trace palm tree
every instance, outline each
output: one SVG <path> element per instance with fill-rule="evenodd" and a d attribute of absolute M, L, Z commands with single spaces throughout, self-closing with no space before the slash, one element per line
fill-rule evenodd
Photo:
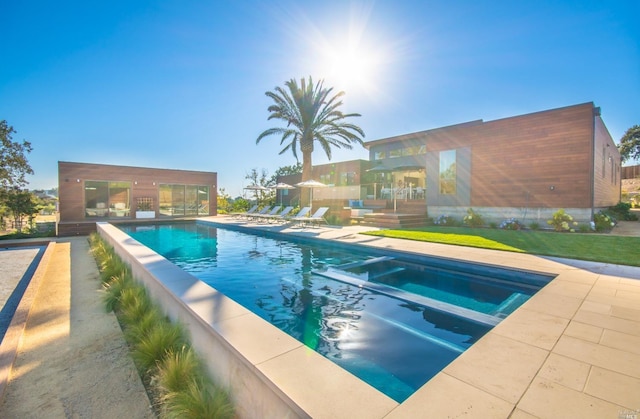
<path fill-rule="evenodd" d="M 272 135 L 281 135 L 280 145 L 286 144 L 279 154 L 283 154 L 290 149 L 298 161 L 298 146 L 303 155 L 302 182 L 311 179 L 312 171 L 312 154 L 314 150 L 314 143 L 317 141 L 325 152 L 328 158 L 331 159 L 331 147 L 353 149 L 352 143 L 363 145 L 364 132 L 359 126 L 343 121 L 347 118 L 362 116 L 356 113 L 344 114 L 338 109 L 342 104 L 341 97 L 346 93 L 342 91 L 331 97 L 332 88 L 324 89 L 322 80 L 315 84 L 309 76 L 308 83 L 302 78 L 299 86 L 296 80 L 292 79 L 284 83 L 288 90 L 278 87 L 265 94 L 275 102 L 267 109 L 270 113 L 268 120 L 279 119 L 286 122 L 286 127 L 270 128 L 261 133 L 257 139 L 256 144 L 266 137 Z"/>

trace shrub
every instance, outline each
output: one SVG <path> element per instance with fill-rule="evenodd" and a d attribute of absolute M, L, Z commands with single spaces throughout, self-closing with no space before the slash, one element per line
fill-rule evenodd
<path fill-rule="evenodd" d="M 602 211 L 597 212 L 599 213 L 594 214 L 594 227 L 597 232 L 608 232 L 616 225 L 617 221 L 615 218 Z"/>
<path fill-rule="evenodd" d="M 490 222 L 489 225 L 489 227 L 493 229 L 498 228 L 498 224 L 495 222 Z"/>
<path fill-rule="evenodd" d="M 484 225 L 484 221 L 481 215 L 477 213 L 471 208 L 470 207 L 467 211 L 467 215 L 463 218 L 463 223 L 470 227 L 481 227 Z"/>
<path fill-rule="evenodd" d="M 637 221 L 638 219 L 637 215 L 630 212 L 632 205 L 632 203 L 620 202 L 616 205 L 611 207 L 606 211 L 607 214 L 616 219 L 624 220 L 629 221 Z"/>
<path fill-rule="evenodd" d="M 456 225 L 456 221 L 453 217 L 444 214 L 439 216 L 433 221 L 434 225 L 447 226 L 454 226 Z"/>
<path fill-rule="evenodd" d="M 328 225 L 333 225 L 337 226 L 342 225 L 346 225 L 350 223 L 350 219 L 346 219 L 346 220 L 342 218 L 337 214 L 330 214 L 325 217 Z"/>
<path fill-rule="evenodd" d="M 524 226 L 518 221 L 514 218 L 510 218 L 510 219 L 503 220 L 499 226 L 499 228 L 509 230 L 521 230 Z"/>
<path fill-rule="evenodd" d="M 547 224 L 551 225 L 555 231 L 559 232 L 568 231 L 573 231 L 570 225 L 577 225 L 577 223 L 573 221 L 573 217 L 566 213 L 564 209 L 560 209 L 554 213 L 552 219 L 547 220 Z"/>
<path fill-rule="evenodd" d="M 590 230 L 590 226 L 587 224 L 579 224 L 578 229 L 581 233 L 588 233 Z"/>
<path fill-rule="evenodd" d="M 540 226 L 539 223 L 535 222 L 531 222 L 529 225 L 529 228 L 532 230 L 539 230 Z"/>

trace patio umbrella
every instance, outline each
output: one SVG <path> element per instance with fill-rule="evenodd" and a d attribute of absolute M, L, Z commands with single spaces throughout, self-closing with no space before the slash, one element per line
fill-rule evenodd
<path fill-rule="evenodd" d="M 279 190 L 284 190 L 295 189 L 295 186 L 290 185 L 282 182 L 278 183 L 274 186 L 274 189 Z M 280 193 L 280 204 L 282 207 L 282 193 Z"/>
<path fill-rule="evenodd" d="M 310 190 L 310 205 L 312 208 L 313 188 L 320 188 L 329 186 L 318 181 L 311 179 L 310 180 L 304 181 L 296 184 L 295 186 L 303 188 L 309 188 Z"/>
<path fill-rule="evenodd" d="M 270 189 L 261 185 L 254 184 L 243 188 L 243 189 L 252 190 L 254 191 L 256 200 L 258 200 L 258 191 L 265 191 Z"/>
<path fill-rule="evenodd" d="M 270 189 L 261 185 L 254 184 L 246 187 L 244 187 L 244 189 L 251 190 L 266 190 Z"/>

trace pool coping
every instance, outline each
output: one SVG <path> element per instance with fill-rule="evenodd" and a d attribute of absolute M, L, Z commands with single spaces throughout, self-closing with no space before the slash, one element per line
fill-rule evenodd
<path fill-rule="evenodd" d="M 176 285 L 183 280 L 171 283 L 183 302 L 196 303 L 183 311 L 200 315 L 200 330 L 209 323 L 221 341 L 213 354 L 228 361 L 232 367 L 218 367 L 211 372 L 222 375 L 241 406 L 240 417 L 286 415 L 318 417 L 437 417 L 470 414 L 486 417 L 557 417 L 563 414 L 586 417 L 617 417 L 620 413 L 640 408 L 640 310 L 640 269 L 631 269 L 634 279 L 591 271 L 558 260 L 530 255 L 367 236 L 357 233 L 373 229 L 365 226 L 305 228 L 253 223 L 218 215 L 200 221 L 321 239 L 508 267 L 557 274 L 556 278 L 401 404 L 397 403 L 220 294 L 206 289 L 193 282 L 187 287 Z M 148 255 L 140 255 L 146 264 L 158 264 L 158 260 Z M 208 304 L 201 300 L 202 293 L 209 293 L 216 303 Z M 269 394 L 255 395 L 259 384 L 267 387 Z M 210 344 L 196 338 L 205 351 L 210 351 Z M 244 361 L 230 361 L 230 357 L 240 355 Z M 175 313 L 183 322 L 185 314 Z"/>

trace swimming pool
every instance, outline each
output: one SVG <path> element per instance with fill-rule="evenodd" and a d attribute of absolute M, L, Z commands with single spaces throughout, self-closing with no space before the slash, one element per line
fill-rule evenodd
<path fill-rule="evenodd" d="M 397 286 L 356 278 L 363 272 L 348 272 L 354 268 L 372 267 L 385 256 L 361 253 L 354 248 L 312 245 L 306 242 L 282 240 L 262 235 L 247 234 L 199 223 L 186 224 L 122 227 L 128 234 L 321 354 L 399 402 L 405 399 L 487 332 L 501 318 L 464 307 L 457 312 L 451 301 L 440 301 L 430 296 L 411 293 Z M 530 295 L 538 288 L 536 279 L 517 289 L 517 294 Z M 353 278 L 336 278 L 338 274 Z M 480 299 L 487 298 L 478 293 Z"/>

